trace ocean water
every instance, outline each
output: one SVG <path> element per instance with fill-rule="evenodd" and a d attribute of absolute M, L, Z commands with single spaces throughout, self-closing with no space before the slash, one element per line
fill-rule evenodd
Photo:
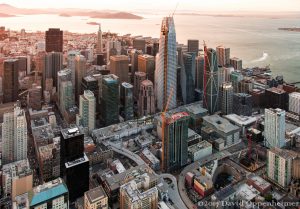
<path fill-rule="evenodd" d="M 281 27 L 300 27 L 300 19 L 283 18 L 279 19 L 265 18 L 231 17 L 193 16 L 177 15 L 174 17 L 178 43 L 186 43 L 188 39 L 194 39 L 205 40 L 208 47 L 214 48 L 219 45 L 223 45 L 231 48 L 231 56 L 242 58 L 244 67 L 265 66 L 270 65 L 273 75 L 283 75 L 286 81 L 291 82 L 295 82 L 300 81 L 300 32 L 292 32 L 277 30 Z M 146 18 L 139 20 L 96 19 L 84 17 L 63 17 L 55 15 L 29 15 L 27 16 L 22 16 L 6 18 L 0 18 L 0 24 L 13 30 L 18 30 L 25 28 L 27 31 L 46 30 L 51 27 L 56 27 L 73 32 L 88 33 L 96 32 L 99 26 L 88 25 L 87 22 L 93 21 L 101 23 L 103 31 L 107 31 L 116 32 L 120 34 L 127 34 L 149 36 L 159 38 L 160 28 L 162 17 L 161 15 L 142 15 Z"/>

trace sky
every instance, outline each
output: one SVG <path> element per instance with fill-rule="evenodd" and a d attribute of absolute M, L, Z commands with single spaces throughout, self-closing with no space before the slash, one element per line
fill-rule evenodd
<path fill-rule="evenodd" d="M 174 10 L 178 2 L 179 4 L 177 10 L 206 11 L 266 11 L 270 12 L 279 11 L 300 11 L 300 0 L 0 0 L 0 3 L 4 3 L 23 8 L 81 8 L 102 10 L 104 9 L 128 11 L 149 10 Z"/>

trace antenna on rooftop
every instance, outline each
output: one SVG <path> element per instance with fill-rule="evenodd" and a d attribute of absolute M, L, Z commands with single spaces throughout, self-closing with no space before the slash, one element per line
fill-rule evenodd
<path fill-rule="evenodd" d="M 172 18 L 173 17 L 176 11 L 179 4 L 179 2 L 177 2 L 176 6 L 172 14 Z"/>

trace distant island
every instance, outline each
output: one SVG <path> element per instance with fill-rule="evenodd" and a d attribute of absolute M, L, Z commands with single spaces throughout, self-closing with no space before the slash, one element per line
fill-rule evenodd
<path fill-rule="evenodd" d="M 81 16 L 90 18 L 109 19 L 143 19 L 143 17 L 127 12 L 112 10 L 102 10 L 104 11 L 98 10 L 85 9 L 65 8 L 60 9 L 54 8 L 46 8 L 48 9 L 40 8 L 30 9 L 24 8 L 20 8 L 12 6 L 8 4 L 0 4 L 0 11 L 5 11 L 5 15 L 4 13 L 0 13 L 0 17 L 13 17 L 17 15 L 42 15 L 40 14 L 58 15 L 64 17 Z"/>
<path fill-rule="evenodd" d="M 294 27 L 290 28 L 278 28 L 278 30 L 290 31 L 295 32 L 300 32 L 300 28 Z"/>
<path fill-rule="evenodd" d="M 88 22 L 85 24 L 92 25 L 99 25 L 99 23 L 95 22 Z"/>

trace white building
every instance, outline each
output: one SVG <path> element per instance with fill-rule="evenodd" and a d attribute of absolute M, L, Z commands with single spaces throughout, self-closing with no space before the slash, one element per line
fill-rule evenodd
<path fill-rule="evenodd" d="M 267 172 L 268 178 L 269 178 L 283 187 L 287 187 L 291 181 L 292 161 L 292 155 L 290 155 L 288 151 L 282 150 L 277 148 L 273 148 L 269 150 L 268 151 Z"/>
<path fill-rule="evenodd" d="M 23 109 L 22 109 L 18 106 L 16 106 L 13 112 L 9 112 L 4 114 L 3 118 L 2 131 L 2 163 L 5 164 L 10 163 L 16 161 L 22 160 L 27 158 L 27 125 L 25 113 Z"/>
<path fill-rule="evenodd" d="M 167 102 L 167 100 L 171 93 L 173 88 L 173 94 L 170 100 L 169 109 L 172 109 L 176 107 L 177 78 L 177 58 L 176 39 L 176 35 L 174 22 L 173 17 L 165 17 L 162 22 L 161 29 L 159 44 L 159 52 L 156 57 L 155 83 L 157 103 L 157 108 L 162 111 Z"/>
<path fill-rule="evenodd" d="M 290 94 L 289 95 L 289 111 L 297 114 L 300 115 L 300 93 L 298 92 L 294 92 Z"/>
<path fill-rule="evenodd" d="M 78 126 L 81 125 L 84 127 L 88 127 L 89 131 L 95 129 L 95 125 L 96 105 L 96 99 L 92 91 L 86 90 L 83 95 L 80 95 L 79 102 L 79 115 L 77 115 L 77 122 L 76 122 Z"/>
<path fill-rule="evenodd" d="M 278 108 L 276 109 L 265 109 L 265 123 L 264 121 L 265 129 L 265 133 L 266 145 L 271 148 L 272 147 L 276 147 L 281 148 L 286 145 L 285 144 L 285 111 Z"/>

